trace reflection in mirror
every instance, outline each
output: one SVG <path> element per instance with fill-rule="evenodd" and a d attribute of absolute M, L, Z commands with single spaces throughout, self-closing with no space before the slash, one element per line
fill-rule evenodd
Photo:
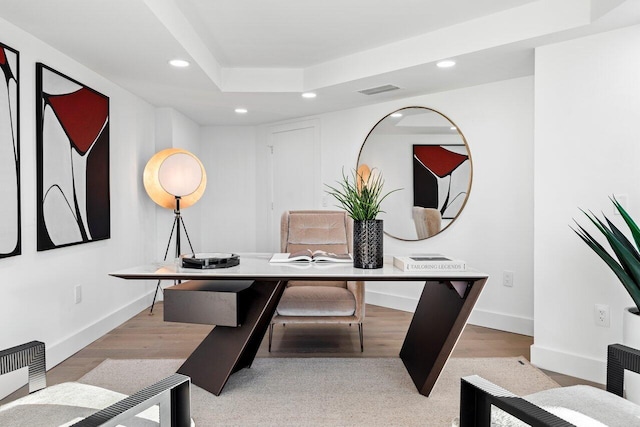
<path fill-rule="evenodd" d="M 384 221 L 385 234 L 403 240 L 421 240 L 437 234 L 448 227 L 462 211 L 470 191 L 472 176 L 472 161 L 465 138 L 452 121 L 437 111 L 423 107 L 406 107 L 386 116 L 375 125 L 363 143 L 358 159 L 358 168 L 366 165 L 372 170 L 377 169 L 384 175 L 385 189 L 403 188 L 386 198 L 381 205 L 384 212 L 378 216 Z"/>

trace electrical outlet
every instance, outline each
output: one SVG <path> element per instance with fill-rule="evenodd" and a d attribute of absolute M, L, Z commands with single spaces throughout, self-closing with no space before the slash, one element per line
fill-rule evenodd
<path fill-rule="evenodd" d="M 597 326 L 606 327 L 608 328 L 610 325 L 610 314 L 608 305 L 599 304 L 595 304 L 594 309 L 594 321 Z"/>
<path fill-rule="evenodd" d="M 509 287 L 513 287 L 514 283 L 514 273 L 511 271 L 503 271 L 503 286 Z"/>
<path fill-rule="evenodd" d="M 81 285 L 76 285 L 74 289 L 74 296 L 75 304 L 80 304 L 82 300 L 82 290 Z"/>

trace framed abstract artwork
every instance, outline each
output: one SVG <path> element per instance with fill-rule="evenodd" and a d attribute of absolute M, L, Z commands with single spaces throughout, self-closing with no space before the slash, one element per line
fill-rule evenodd
<path fill-rule="evenodd" d="M 37 250 L 41 251 L 110 238 L 109 131 L 109 98 L 86 86 L 41 63 L 36 63 L 37 175 Z"/>
<path fill-rule="evenodd" d="M 0 44 L 0 68 L 4 77 L 0 86 L 0 217 L 0 259 L 21 254 L 21 215 L 20 192 L 20 149 L 19 126 L 19 52 L 1 43 Z"/>
<path fill-rule="evenodd" d="M 0 86 L 0 184 L 0 201 L 0 219 L 0 259 L 20 254 L 22 247 L 21 241 L 20 210 L 20 111 L 19 52 L 0 42 L 0 68 L 4 77 Z"/>
<path fill-rule="evenodd" d="M 467 196 L 470 179 L 470 167 L 462 167 L 470 165 L 470 158 L 465 144 L 446 145 L 413 145 L 413 152 L 414 206 L 439 209 L 442 219 L 454 219 L 462 208 Z"/>

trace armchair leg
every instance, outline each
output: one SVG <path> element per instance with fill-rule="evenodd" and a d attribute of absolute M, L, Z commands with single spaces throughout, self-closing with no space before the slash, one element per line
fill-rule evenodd
<path fill-rule="evenodd" d="M 363 324 L 361 323 L 358 324 L 359 330 L 359 336 L 360 342 L 361 352 L 363 352 Z"/>
<path fill-rule="evenodd" d="M 270 323 L 269 331 L 268 344 L 268 351 L 271 352 L 272 342 L 273 333 L 274 323 Z"/>

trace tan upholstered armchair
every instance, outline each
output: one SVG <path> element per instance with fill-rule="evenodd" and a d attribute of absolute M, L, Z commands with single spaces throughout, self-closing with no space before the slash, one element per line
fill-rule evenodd
<path fill-rule="evenodd" d="M 436 235 L 441 231 L 442 218 L 440 213 L 437 209 L 420 207 L 414 206 L 412 209 L 412 213 L 418 237 L 418 239 L 424 239 Z"/>
<path fill-rule="evenodd" d="M 269 352 L 271 348 L 274 324 L 311 323 L 325 323 L 358 324 L 361 351 L 363 351 L 363 321 L 365 312 L 364 299 L 364 282 L 331 281 L 333 282 L 289 281 L 270 325 L 269 334 Z M 281 252 L 290 253 L 306 249 L 327 251 L 335 253 L 352 253 L 353 225 L 352 219 L 343 211 L 309 210 L 305 211 L 285 211 L 281 219 Z"/>

